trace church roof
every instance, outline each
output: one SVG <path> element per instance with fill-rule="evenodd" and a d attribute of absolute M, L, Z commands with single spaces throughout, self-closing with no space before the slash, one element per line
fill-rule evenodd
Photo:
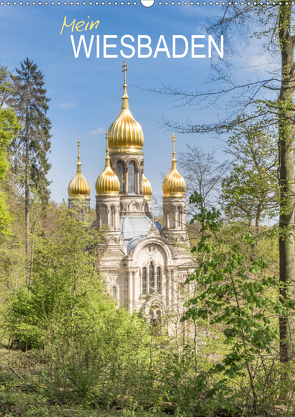
<path fill-rule="evenodd" d="M 140 236 L 130 240 L 127 245 L 127 253 L 131 251 L 131 250 L 135 248 L 140 241 L 146 237 L 144 236 Z"/>
<path fill-rule="evenodd" d="M 81 161 L 80 148 L 81 144 L 79 138 L 78 143 L 78 156 L 77 171 L 75 176 L 70 182 L 68 186 L 68 194 L 70 198 L 82 196 L 80 197 L 85 197 L 89 198 L 91 190 L 91 188 L 88 181 L 86 180 L 81 171 Z"/>
<path fill-rule="evenodd" d="M 123 89 L 122 104 L 121 111 L 119 115 L 109 128 L 109 143 L 110 153 L 113 154 L 115 153 L 142 154 L 142 149 L 144 142 L 144 135 L 140 124 L 135 120 L 130 111 L 128 102 L 129 98 L 127 92 L 127 88 L 126 77 L 127 65 L 125 60 L 124 63 L 123 69 L 124 75 L 124 80 Z"/>
<path fill-rule="evenodd" d="M 127 250 L 128 252 L 136 246 L 142 239 L 146 237 L 153 223 L 152 216 L 125 216 L 120 218 L 120 228 L 124 243 L 127 244 Z M 154 223 L 160 233 L 162 229 L 161 224 L 156 220 Z"/>
<path fill-rule="evenodd" d="M 106 133 L 107 146 L 106 151 L 105 166 L 104 170 L 97 179 L 95 184 L 97 196 L 118 196 L 120 189 L 120 182 L 117 176 L 113 171 L 110 164 L 110 160 L 108 142 L 109 142 L 108 131 Z"/>
<path fill-rule="evenodd" d="M 185 195 L 186 186 L 185 182 L 183 178 L 178 171 L 176 167 L 175 148 L 175 138 L 174 133 L 172 137 L 173 148 L 172 157 L 173 155 L 172 162 L 172 166 L 171 170 L 164 180 L 162 185 L 163 195 L 165 197 L 181 197 Z"/>

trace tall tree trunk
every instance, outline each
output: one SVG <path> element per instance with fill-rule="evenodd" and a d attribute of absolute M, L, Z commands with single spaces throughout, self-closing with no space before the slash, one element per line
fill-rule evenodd
<path fill-rule="evenodd" d="M 26 126 L 25 132 L 26 136 L 25 141 L 26 146 L 25 155 L 25 209 L 25 241 L 26 249 L 27 271 L 27 284 L 31 283 L 30 282 L 29 273 L 29 265 L 28 265 L 30 258 L 30 254 L 29 233 L 29 180 L 29 146 L 28 127 Z"/>
<path fill-rule="evenodd" d="M 290 293 L 294 296 L 295 273 L 294 244 L 294 235 L 291 228 L 294 224 L 294 172 L 293 149 L 293 134 L 294 136 L 293 117 L 294 69 L 294 37 L 290 34 L 291 6 L 291 2 L 280 5 L 279 18 L 279 38 L 281 50 L 282 74 L 281 88 L 278 103 L 279 145 L 280 181 L 280 217 L 279 224 L 280 232 L 279 242 L 280 264 L 280 280 L 283 285 L 281 292 L 281 299 L 283 303 L 288 299 Z M 280 359 L 283 364 L 290 359 L 290 341 L 288 317 L 281 317 L 279 322 L 280 328 Z"/>

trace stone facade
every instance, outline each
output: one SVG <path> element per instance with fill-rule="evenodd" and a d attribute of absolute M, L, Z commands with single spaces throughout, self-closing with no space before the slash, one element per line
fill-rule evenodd
<path fill-rule="evenodd" d="M 185 225 L 186 200 L 185 195 L 185 181 L 177 171 L 174 146 L 175 138 L 173 134 L 172 169 L 163 182 L 163 209 L 164 219 L 163 226 L 155 220 L 152 214 L 151 185 L 144 175 L 144 159 L 142 150 L 144 141 L 144 136 L 140 125 L 132 116 L 129 109 L 126 79 L 127 64 L 123 65 L 124 81 L 121 113 L 109 129 L 107 135 L 106 167 L 96 180 L 96 227 L 104 232 L 104 238 L 100 248 L 98 263 L 99 270 L 105 277 L 109 291 L 121 306 L 125 305 L 131 312 L 141 311 L 144 316 L 155 319 L 169 310 L 173 310 L 181 292 L 182 285 L 190 273 L 194 270 L 189 249 L 189 243 Z M 72 191 L 71 199 L 79 194 L 80 181 Z M 89 197 L 85 195 L 85 204 L 89 205 Z"/>

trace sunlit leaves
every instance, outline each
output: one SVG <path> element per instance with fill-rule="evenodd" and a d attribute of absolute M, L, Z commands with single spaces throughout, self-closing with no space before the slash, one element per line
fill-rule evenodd
<path fill-rule="evenodd" d="M 256 244 L 256 238 L 249 233 L 244 233 L 237 243 L 228 243 L 221 238 L 221 225 L 220 213 L 216 210 L 209 211 L 203 207 L 201 196 L 196 193 L 190 198 L 196 205 L 198 213 L 194 217 L 193 221 L 199 221 L 202 226 L 201 230 L 202 238 L 194 251 L 201 254 L 203 259 L 193 274 L 188 278 L 187 283 L 196 280 L 199 290 L 197 295 L 186 303 L 187 310 L 181 321 L 192 319 L 195 321 L 208 320 L 210 326 L 219 325 L 225 338 L 225 342 L 229 347 L 229 351 L 222 360 L 222 365 L 218 364 L 212 366 L 209 373 L 222 373 L 230 378 L 234 378 L 247 372 L 250 379 L 255 378 L 249 365 L 254 361 L 258 360 L 263 353 L 270 353 L 274 342 L 278 339 L 276 317 L 287 314 L 287 305 L 282 305 L 278 295 L 280 284 L 277 278 L 264 276 L 268 266 L 263 256 L 253 257 L 246 256 L 247 248 Z M 277 297 L 270 297 L 269 293 L 273 290 L 277 291 Z M 293 305 L 289 304 L 288 309 L 294 309 Z"/>

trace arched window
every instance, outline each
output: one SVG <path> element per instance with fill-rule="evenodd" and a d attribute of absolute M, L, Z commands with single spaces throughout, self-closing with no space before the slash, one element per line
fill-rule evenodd
<path fill-rule="evenodd" d="M 142 294 L 146 294 L 146 269 L 145 266 L 142 270 Z"/>
<path fill-rule="evenodd" d="M 115 286 L 113 286 L 112 290 L 112 294 L 115 299 L 117 299 L 117 287 Z"/>
<path fill-rule="evenodd" d="M 130 161 L 128 165 L 128 193 L 131 194 L 135 194 L 135 163 L 134 161 Z"/>
<path fill-rule="evenodd" d="M 162 315 L 161 310 L 157 308 L 153 313 L 150 321 L 153 326 L 157 326 L 161 321 L 161 317 Z M 161 332 L 161 329 L 160 330 Z"/>
<path fill-rule="evenodd" d="M 114 206 L 111 206 L 110 209 L 110 220 L 109 224 L 110 228 L 112 228 L 113 230 L 114 226 L 114 221 L 115 211 Z"/>
<path fill-rule="evenodd" d="M 102 210 L 102 225 L 107 226 L 108 224 L 108 215 L 109 215 L 107 206 L 105 205 L 103 205 Z"/>
<path fill-rule="evenodd" d="M 116 166 L 116 169 L 117 175 L 119 179 L 120 183 L 120 193 L 122 193 L 124 192 L 123 185 L 124 166 L 124 163 L 121 161 L 119 161 Z"/>
<path fill-rule="evenodd" d="M 161 281 L 161 268 L 159 267 L 157 267 L 157 291 L 160 295 L 161 293 L 161 289 L 162 285 L 160 284 L 162 284 Z"/>
<path fill-rule="evenodd" d="M 161 319 L 162 313 L 161 315 L 161 310 L 156 310 L 156 317 L 159 322 Z"/>
<path fill-rule="evenodd" d="M 185 295 L 184 294 L 184 285 L 185 284 L 181 283 L 179 285 L 179 291 L 181 296 Z"/>
<path fill-rule="evenodd" d="M 154 273 L 154 266 L 152 262 L 151 262 L 149 266 L 149 292 L 152 293 L 153 293 L 155 284 Z"/>

